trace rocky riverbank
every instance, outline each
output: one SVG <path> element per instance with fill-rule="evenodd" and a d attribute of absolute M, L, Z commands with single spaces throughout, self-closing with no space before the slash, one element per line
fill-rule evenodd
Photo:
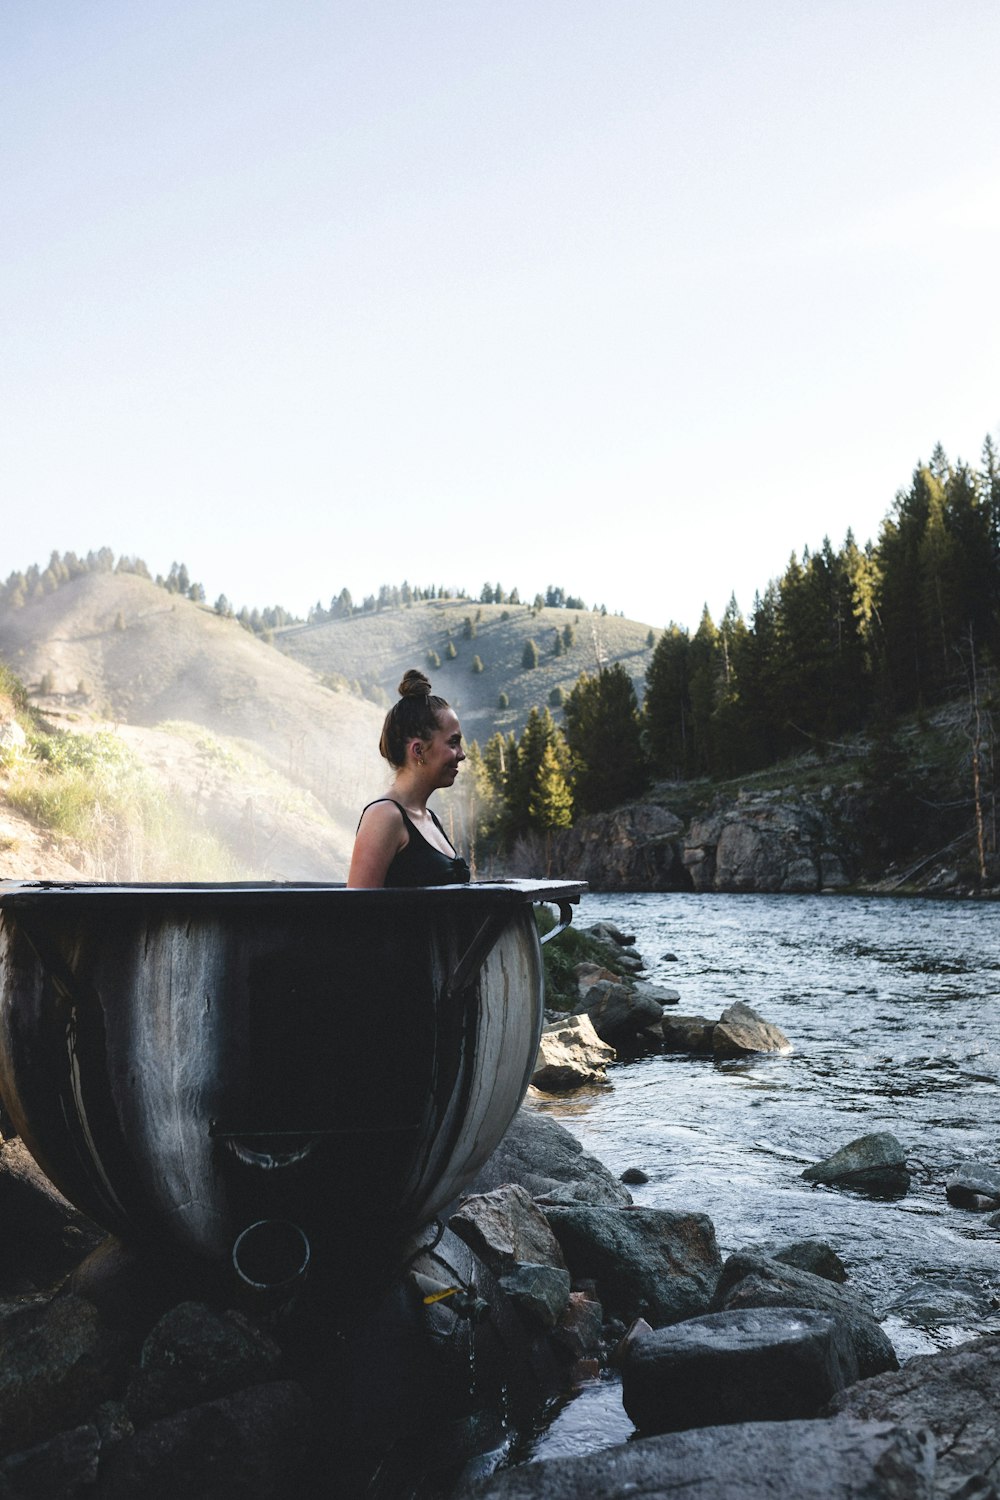
<path fill-rule="evenodd" d="M 668 800 L 646 800 L 580 819 L 571 830 L 552 836 L 548 853 L 553 868 L 572 871 L 598 891 L 675 891 L 795 894 L 860 890 L 946 896 L 1000 893 L 1000 866 L 995 855 L 989 858 L 986 883 L 975 877 L 971 838 L 955 840 L 942 849 L 930 848 L 898 863 L 886 862 L 876 877 L 863 875 L 861 854 L 872 809 L 856 785 L 805 792 L 793 785 L 778 790 L 741 789 L 734 793 L 719 793 L 707 809 L 682 816 L 672 809 Z M 537 869 L 538 851 L 526 846 L 523 855 Z"/>
<path fill-rule="evenodd" d="M 45 1499 L 190 1496 L 195 1500 L 342 1495 L 347 1500 L 420 1500 L 685 1494 L 685 1500 L 863 1500 L 996 1500 L 1000 1453 L 995 1413 L 1000 1396 L 1000 1336 L 912 1360 L 902 1368 L 867 1295 L 863 1268 L 849 1277 L 835 1246 L 816 1239 L 745 1245 L 723 1258 L 710 1216 L 635 1203 L 627 1185 L 645 1181 L 641 1162 L 617 1179 L 535 1103 L 525 1106 L 446 1224 L 425 1232 L 392 1285 L 366 1299 L 353 1287 L 330 1284 L 319 1265 L 290 1292 L 250 1299 L 246 1287 L 165 1253 L 122 1245 L 80 1215 L 52 1189 L 8 1126 L 0 1161 L 0 1496 Z M 720 1018 L 680 1016 L 677 992 L 643 988 L 642 963 L 627 935 L 604 925 L 607 963 L 580 965 L 578 1023 L 590 1029 L 607 1070 L 617 1050 L 670 1045 L 713 1060 L 788 1047 L 787 1038 L 745 1006 L 731 1006 Z M 577 1457 L 504 1468 L 554 1396 L 597 1379 L 618 1391 L 634 1441 Z M 847 1143 L 801 1174 L 828 1191 L 894 1198 L 908 1192 L 911 1169 L 898 1142 L 884 1132 Z M 947 1182 L 948 1211 L 1000 1220 L 1000 1170 L 964 1162 Z"/>

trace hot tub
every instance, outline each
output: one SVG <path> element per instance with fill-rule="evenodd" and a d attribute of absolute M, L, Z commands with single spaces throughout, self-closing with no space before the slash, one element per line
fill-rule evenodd
<path fill-rule="evenodd" d="M 498 1144 L 522 1100 L 533 1068 L 542 1024 L 543 983 L 534 903 L 557 903 L 564 926 L 585 885 L 566 881 L 506 881 L 430 888 L 359 890 L 336 885 L 180 885 L 0 884 L 0 1092 L 18 1131 L 47 1176 L 78 1208 L 118 1235 L 221 1262 L 245 1229 L 261 1220 L 290 1222 L 314 1253 L 360 1277 L 397 1260 L 402 1246 L 455 1199 Z"/>

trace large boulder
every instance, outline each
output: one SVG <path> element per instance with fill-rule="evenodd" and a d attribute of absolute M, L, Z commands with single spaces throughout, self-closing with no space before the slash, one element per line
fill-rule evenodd
<path fill-rule="evenodd" d="M 632 1342 L 622 1367 L 624 1409 L 640 1431 L 648 1434 L 747 1421 L 781 1421 L 816 1416 L 831 1396 L 858 1378 L 857 1360 L 846 1329 L 840 1319 L 809 1309 L 758 1308 L 710 1314 L 657 1330 Z"/>
<path fill-rule="evenodd" d="M 898 1371 L 864 1381 L 834 1396 L 827 1410 L 839 1423 L 844 1417 L 930 1428 L 935 1441 L 940 1492 L 984 1499 L 996 1494 L 996 1476 L 1000 1468 L 1000 1334 L 992 1334 L 946 1351 L 913 1357 Z M 981 1486 L 976 1488 L 976 1476 L 981 1476 Z"/>
<path fill-rule="evenodd" d="M 825 807 L 816 800 L 791 790 L 766 792 L 741 791 L 735 802 L 719 803 L 707 817 L 693 819 L 684 843 L 682 859 L 696 890 L 740 891 L 807 892 L 841 888 L 848 883 L 836 846 L 835 834 Z"/>
<path fill-rule="evenodd" d="M 311 1457 L 311 1402 L 299 1384 L 287 1381 L 263 1384 L 166 1416 L 117 1443 L 102 1468 L 100 1500 L 173 1500 L 186 1495 L 202 1500 L 274 1500 L 298 1493 L 304 1461 Z"/>
<path fill-rule="evenodd" d="M 749 1251 L 731 1255 L 725 1263 L 712 1300 L 712 1310 L 776 1307 L 781 1308 L 810 1308 L 838 1317 L 846 1327 L 854 1347 L 860 1376 L 865 1377 L 898 1368 L 898 1361 L 891 1343 L 879 1325 L 871 1308 L 860 1294 L 812 1273 L 778 1261 L 760 1253 Z"/>
<path fill-rule="evenodd" d="M 524 1465 L 459 1489 L 452 1500 L 619 1500 L 629 1496 L 648 1500 L 936 1500 L 934 1447 L 928 1433 L 881 1422 L 807 1420 L 705 1428 L 635 1441 L 578 1458 L 557 1459 Z"/>
<path fill-rule="evenodd" d="M 712 1034 L 712 1051 L 717 1060 L 730 1059 L 756 1053 L 775 1053 L 784 1055 L 791 1051 L 791 1044 L 778 1028 L 763 1018 L 748 1005 L 742 1002 L 736 1002 L 724 1011 Z"/>
<path fill-rule="evenodd" d="M 907 1193 L 911 1175 L 907 1167 L 904 1151 L 897 1139 L 890 1132 L 878 1132 L 855 1139 L 825 1159 L 803 1170 L 801 1176 L 809 1182 L 846 1188 L 878 1197 L 898 1197 Z"/>
<path fill-rule="evenodd" d="M 5 1316 L 0 1324 L 0 1455 L 28 1448 L 56 1433 L 83 1423 L 103 1400 L 114 1395 L 124 1377 L 124 1353 L 121 1339 L 105 1330 L 92 1303 L 69 1294 L 45 1304 L 25 1307 Z"/>
<path fill-rule="evenodd" d="M 704 1056 L 713 1056 L 713 1035 L 716 1023 L 704 1016 L 671 1014 L 663 1017 L 661 1028 L 664 1049 L 671 1052 L 689 1053 Z"/>
<path fill-rule="evenodd" d="M 563 1092 L 592 1083 L 605 1081 L 607 1064 L 615 1060 L 617 1055 L 613 1047 L 601 1039 L 588 1015 L 576 1014 L 544 1027 L 531 1083 L 534 1087 L 546 1092 Z"/>
<path fill-rule="evenodd" d="M 151 1330 L 141 1347 L 140 1366 L 128 1388 L 126 1407 L 136 1427 L 176 1411 L 276 1377 L 283 1356 L 277 1345 L 238 1311 L 227 1309 L 219 1311 L 197 1302 L 183 1302 L 168 1311 Z"/>
<path fill-rule="evenodd" d="M 27 1450 L 9 1455 L 0 1461 L 0 1494 L 7 1500 L 74 1500 L 79 1495 L 92 1494 L 98 1475 L 98 1466 L 102 1445 L 98 1428 L 92 1424 L 84 1424 L 71 1430 L 60 1432 Z"/>
<path fill-rule="evenodd" d="M 595 1206 L 625 1206 L 633 1202 L 627 1190 L 596 1157 L 584 1151 L 578 1139 L 550 1116 L 529 1108 L 521 1108 L 498 1147 L 481 1169 L 468 1191 L 472 1195 L 480 1195 L 506 1183 L 518 1183 L 533 1197 L 547 1204 L 589 1204 Z"/>
<path fill-rule="evenodd" d="M 508 1183 L 486 1194 L 467 1198 L 450 1220 L 449 1226 L 497 1276 L 511 1272 L 518 1262 L 565 1269 L 566 1264 L 557 1239 L 554 1235 L 545 1216 L 523 1187 Z"/>
<path fill-rule="evenodd" d="M 712 1222 L 702 1214 L 641 1207 L 626 1209 L 573 1207 L 545 1209 L 574 1280 L 596 1281 L 599 1296 L 607 1312 L 628 1322 L 641 1316 L 655 1327 L 677 1322 L 707 1312 L 722 1265 Z"/>
<path fill-rule="evenodd" d="M 574 1014 L 587 1014 L 598 1036 L 606 1042 L 613 1045 L 619 1040 L 635 1037 L 648 1027 L 661 1021 L 663 1014 L 663 1004 L 647 992 L 643 993 L 633 987 L 604 980 L 600 980 L 591 986 L 574 1008 Z"/>

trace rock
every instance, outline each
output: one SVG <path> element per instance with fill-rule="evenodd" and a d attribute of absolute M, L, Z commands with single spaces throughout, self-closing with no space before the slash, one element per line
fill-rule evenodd
<path fill-rule="evenodd" d="M 584 1152 L 578 1138 L 551 1117 L 531 1109 L 522 1108 L 515 1117 L 502 1141 L 470 1186 L 470 1195 L 480 1195 L 506 1183 L 516 1183 L 547 1203 L 585 1203 L 597 1206 L 625 1206 L 633 1201 L 627 1190 L 595 1156 Z"/>
<path fill-rule="evenodd" d="M 810 1308 L 837 1316 L 843 1321 L 851 1337 L 861 1378 L 899 1368 L 893 1347 L 860 1294 L 829 1282 L 822 1277 L 753 1252 L 740 1252 L 727 1258 L 712 1301 L 712 1310 L 773 1307 L 786 1308 Z"/>
<path fill-rule="evenodd" d="M 791 1051 L 791 1045 L 779 1029 L 759 1016 L 751 1007 L 742 1002 L 737 1002 L 725 1010 L 712 1032 L 712 1050 L 717 1061 L 757 1053 L 773 1053 L 786 1054 Z"/>
<path fill-rule="evenodd" d="M 613 971 L 603 965 L 595 963 L 580 963 L 574 967 L 574 976 L 576 977 L 579 995 L 583 998 L 592 985 L 600 980 L 605 980 L 615 983 L 621 982 L 621 974 Z"/>
<path fill-rule="evenodd" d="M 879 1422 L 808 1420 L 705 1428 L 635 1441 L 578 1458 L 557 1459 L 524 1465 L 458 1490 L 452 1500 L 623 1500 L 630 1496 L 640 1500 L 935 1500 L 933 1444 L 926 1433 Z"/>
<path fill-rule="evenodd" d="M 185 1495 L 202 1500 L 273 1500 L 297 1493 L 297 1486 L 310 1445 L 311 1405 L 302 1387 L 293 1381 L 259 1385 L 163 1418 L 119 1442 L 103 1467 L 99 1500 L 174 1500 Z"/>
<path fill-rule="evenodd" d="M 24 730 L 15 718 L 0 712 L 0 764 L 6 758 L 15 758 L 24 750 L 27 743 L 27 736 Z"/>
<path fill-rule="evenodd" d="M 95 1307 L 80 1297 L 66 1294 L 40 1306 L 34 1306 L 9 1314 L 0 1324 L 0 1345 L 4 1351 L 0 1364 L 0 1454 L 30 1448 L 51 1435 L 84 1422 L 101 1401 L 115 1394 L 124 1375 L 122 1341 L 102 1327 Z"/>
<path fill-rule="evenodd" d="M 545 1216 L 522 1186 L 508 1184 L 483 1195 L 467 1198 L 449 1222 L 449 1226 L 497 1276 L 512 1271 L 517 1263 L 528 1263 L 566 1269 L 566 1263 L 558 1242 Z"/>
<path fill-rule="evenodd" d="M 570 1296 L 571 1283 L 568 1271 L 553 1266 L 528 1263 L 519 1263 L 509 1272 L 498 1279 L 501 1288 L 517 1309 L 529 1322 L 547 1330 L 554 1329 L 566 1309 Z"/>
<path fill-rule="evenodd" d="M 25 1451 L 12 1454 L 0 1461 L 0 1495 L 8 1500 L 72 1500 L 97 1482 L 101 1443 L 97 1426 L 85 1424 L 68 1431 L 64 1431 Z"/>
<path fill-rule="evenodd" d="M 847 883 L 828 810 L 815 799 L 790 791 L 750 792 L 741 790 L 735 802 L 719 803 L 709 816 L 693 820 L 683 845 L 682 860 L 696 890 L 809 892 L 841 888 Z"/>
<path fill-rule="evenodd" d="M 105 1238 L 105 1232 L 65 1200 L 45 1177 L 19 1138 L 0 1141 L 0 1224 L 4 1225 L 0 1242 L 0 1289 L 15 1292 L 47 1288 L 63 1278 Z"/>
<path fill-rule="evenodd" d="M 591 1276 L 597 1283 L 602 1303 L 610 1314 L 629 1322 L 641 1315 L 656 1327 L 706 1312 L 722 1267 L 712 1223 L 705 1215 L 650 1208 L 619 1209 L 572 1207 L 545 1210 L 574 1280 Z"/>
<path fill-rule="evenodd" d="M 946 1194 L 948 1202 L 957 1207 L 978 1212 L 990 1212 L 1000 1207 L 1000 1170 L 971 1161 L 960 1164 L 946 1182 Z"/>
<path fill-rule="evenodd" d="M 801 1176 L 808 1181 L 845 1188 L 879 1197 L 899 1197 L 907 1192 L 911 1175 L 907 1168 L 903 1149 L 892 1133 L 882 1132 L 856 1138 L 829 1157 L 803 1170 Z"/>
<path fill-rule="evenodd" d="M 655 1001 L 661 1006 L 678 1004 L 680 1000 L 680 992 L 675 989 L 654 984 L 648 981 L 636 980 L 633 987 L 636 994 L 641 998 Z"/>
<path fill-rule="evenodd" d="M 622 952 L 619 956 L 617 962 L 619 967 L 627 975 L 634 976 L 644 971 L 646 966 L 644 961 L 639 955 L 628 952 Z"/>
<path fill-rule="evenodd" d="M 713 1035 L 715 1023 L 703 1016 L 672 1015 L 663 1017 L 661 1028 L 664 1048 L 669 1051 L 711 1056 L 713 1052 Z"/>
<path fill-rule="evenodd" d="M 832 1315 L 809 1309 L 750 1308 L 701 1316 L 655 1331 L 635 1341 L 622 1367 L 624 1408 L 639 1430 L 649 1434 L 748 1421 L 781 1421 L 816 1416 L 831 1396 L 858 1378 L 857 1358 L 844 1324 Z"/>
<path fill-rule="evenodd" d="M 649 803 L 634 803 L 609 812 L 589 815 L 577 820 L 571 830 L 561 837 L 559 855 L 561 869 L 572 869 L 576 878 L 586 880 L 594 891 L 645 891 L 691 889 L 680 859 L 680 845 L 683 829 L 682 821 L 666 808 Z"/>
<path fill-rule="evenodd" d="M 597 1354 L 600 1348 L 603 1318 L 601 1304 L 580 1291 L 570 1292 L 567 1304 L 555 1333 L 555 1338 L 574 1358 L 578 1359 Z"/>
<path fill-rule="evenodd" d="M 620 1175 L 620 1180 L 628 1185 L 639 1185 L 648 1183 L 650 1177 L 643 1170 L 637 1167 L 631 1167 L 626 1169 Z"/>
<path fill-rule="evenodd" d="M 600 921 L 583 930 L 589 935 L 599 941 L 621 948 L 634 946 L 636 939 L 635 934 L 628 934 L 624 932 L 615 924 L 609 921 Z"/>
<path fill-rule="evenodd" d="M 561 1092 L 587 1084 L 605 1081 L 607 1063 L 614 1061 L 617 1055 L 614 1048 L 599 1037 L 589 1017 L 583 1014 L 566 1017 L 559 1022 L 544 1028 L 531 1082 L 534 1087 L 549 1092 Z"/>
<path fill-rule="evenodd" d="M 262 1384 L 276 1376 L 283 1357 L 277 1345 L 237 1310 L 218 1311 L 196 1302 L 184 1302 L 169 1310 L 152 1329 L 142 1347 L 139 1370 L 129 1385 L 126 1398 L 127 1412 L 137 1427 L 183 1408 L 196 1405 L 251 1385 Z"/>
<path fill-rule="evenodd" d="M 600 1038 L 609 1043 L 636 1035 L 653 1022 L 660 1022 L 663 1012 L 662 1004 L 652 998 L 640 996 L 634 988 L 602 980 L 596 982 L 574 1008 L 574 1014 L 587 1014 Z"/>
<path fill-rule="evenodd" d="M 826 1242 L 818 1239 L 808 1239 L 795 1242 L 768 1252 L 774 1260 L 821 1277 L 826 1280 L 840 1284 L 847 1281 L 847 1271 L 839 1257 Z"/>
<path fill-rule="evenodd" d="M 620 1338 L 609 1357 L 609 1363 L 616 1368 L 621 1368 L 628 1357 L 634 1345 L 640 1340 L 653 1331 L 648 1322 L 642 1318 L 636 1318 Z M 621 1327 L 620 1323 L 616 1323 L 616 1327 Z"/>
<path fill-rule="evenodd" d="M 827 1411 L 835 1417 L 904 1423 L 910 1427 L 925 1426 L 933 1432 L 937 1454 L 938 1481 L 940 1494 L 961 1494 L 963 1483 L 973 1484 L 975 1476 L 989 1476 L 993 1486 L 1000 1461 L 1000 1425 L 996 1419 L 1000 1406 L 1000 1334 L 993 1334 L 946 1351 L 910 1358 L 899 1372 L 879 1375 L 833 1397 Z M 989 1491 L 971 1489 L 966 1493 L 988 1495 Z"/>

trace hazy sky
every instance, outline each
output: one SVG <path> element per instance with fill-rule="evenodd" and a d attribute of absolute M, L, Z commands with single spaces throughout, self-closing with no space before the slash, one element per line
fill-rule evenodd
<path fill-rule="evenodd" d="M 0 576 L 66 549 L 140 553 L 155 573 L 182 559 L 213 597 L 303 611 L 347 586 L 357 599 L 383 582 L 516 585 L 529 597 L 550 582 L 652 624 L 696 623 L 704 600 L 718 618 L 732 590 L 743 608 L 804 544 L 874 536 L 897 490 L 939 439 L 951 456 L 977 462 L 984 436 L 1000 431 L 1000 7 L 992 0 L 465 0 L 5 0 L 0 9 L 0 271 Z"/>

